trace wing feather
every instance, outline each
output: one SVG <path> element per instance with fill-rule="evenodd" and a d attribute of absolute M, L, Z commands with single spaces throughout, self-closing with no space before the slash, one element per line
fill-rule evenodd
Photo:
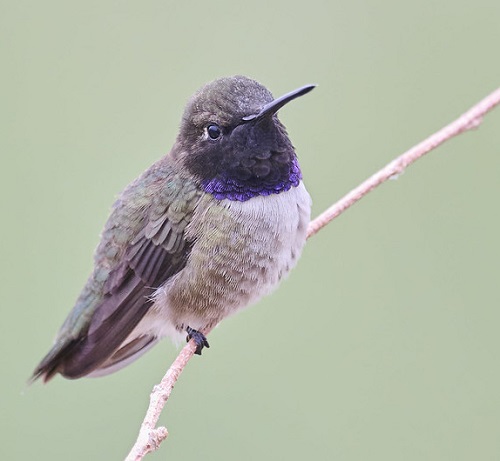
<path fill-rule="evenodd" d="M 54 346 L 34 372 L 33 379 L 42 376 L 46 381 L 58 372 L 69 378 L 76 378 L 87 375 L 107 374 L 105 369 L 114 370 L 119 368 L 122 361 L 128 363 L 141 354 L 141 350 L 148 350 L 157 340 L 153 335 L 141 340 L 129 336 L 152 306 L 151 295 L 171 277 L 184 268 L 194 242 L 185 240 L 184 231 L 191 218 L 200 194 L 194 184 L 182 180 L 177 187 L 166 187 L 163 193 L 156 196 L 147 213 L 137 209 L 148 217 L 140 222 L 134 237 L 127 237 L 127 228 L 120 233 L 119 225 L 107 223 L 99 251 L 112 255 L 117 252 L 107 244 L 125 241 L 125 246 L 110 271 L 103 272 L 102 264 L 98 265 L 68 319 Z M 95 296 L 100 283 L 100 298 L 90 315 L 80 306 L 88 304 L 88 296 Z M 125 200 L 118 200 L 118 206 L 126 206 Z M 132 219 L 124 212 L 127 219 Z"/>

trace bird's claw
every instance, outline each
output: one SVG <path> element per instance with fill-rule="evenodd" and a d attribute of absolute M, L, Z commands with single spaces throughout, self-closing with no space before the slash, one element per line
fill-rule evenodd
<path fill-rule="evenodd" d="M 187 334 L 186 341 L 189 342 L 192 338 L 195 342 L 197 347 L 194 354 L 201 355 L 203 348 L 205 347 L 209 348 L 210 347 L 206 337 L 203 333 L 188 326 L 186 329 Z"/>

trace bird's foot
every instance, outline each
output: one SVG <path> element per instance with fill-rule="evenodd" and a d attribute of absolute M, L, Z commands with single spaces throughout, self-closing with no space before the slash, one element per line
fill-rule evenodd
<path fill-rule="evenodd" d="M 209 348 L 210 347 L 206 337 L 203 333 L 188 326 L 186 329 L 187 335 L 186 341 L 189 342 L 193 338 L 195 342 L 197 347 L 196 348 L 195 354 L 200 355 L 201 355 L 203 348 L 205 347 Z"/>

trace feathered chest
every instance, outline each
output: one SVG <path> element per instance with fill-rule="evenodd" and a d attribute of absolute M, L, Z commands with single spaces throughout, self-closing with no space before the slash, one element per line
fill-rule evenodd
<path fill-rule="evenodd" d="M 201 200 L 186 231 L 186 237 L 194 242 L 186 265 L 167 289 L 168 303 L 175 311 L 195 316 L 202 315 L 208 318 L 221 318 L 249 304 L 272 290 L 297 262 L 305 242 L 311 202 L 305 186 L 301 183 L 285 192 L 269 196 L 258 196 L 244 202 L 228 200 L 217 200 L 207 193 Z"/>

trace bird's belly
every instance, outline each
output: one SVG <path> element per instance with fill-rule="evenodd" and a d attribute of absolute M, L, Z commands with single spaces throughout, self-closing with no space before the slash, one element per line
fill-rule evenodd
<path fill-rule="evenodd" d="M 201 200 L 209 202 L 202 203 L 187 230 L 187 237 L 196 240 L 185 268 L 156 292 L 154 309 L 148 319 L 155 317 L 154 328 L 158 336 L 173 335 L 172 327 L 180 333 L 186 326 L 198 329 L 216 324 L 225 317 L 248 305 L 273 290 L 296 263 L 300 255 L 306 239 L 307 226 L 310 218 L 310 198 L 302 183 L 297 187 L 276 195 L 255 197 L 245 202 L 225 200 L 219 201 L 208 195 Z"/>

